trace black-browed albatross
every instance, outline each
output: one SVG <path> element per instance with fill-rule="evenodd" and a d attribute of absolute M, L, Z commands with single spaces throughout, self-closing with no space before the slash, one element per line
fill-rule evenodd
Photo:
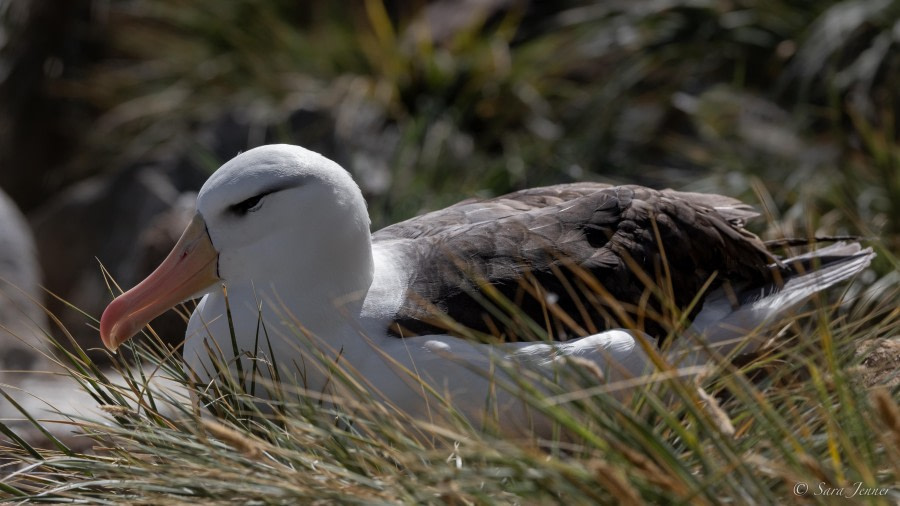
<path fill-rule="evenodd" d="M 654 371 L 648 345 L 663 340 L 667 329 L 645 315 L 684 311 L 693 319 L 683 334 L 701 338 L 708 347 L 702 352 L 676 344 L 693 340 L 677 336 L 665 356 L 675 366 L 698 365 L 709 359 L 710 348 L 725 355 L 738 345 L 754 350 L 756 340 L 746 337 L 814 294 L 863 270 L 875 254 L 855 243 L 839 243 L 799 257 L 779 260 L 742 224 L 757 213 L 735 199 L 724 196 L 592 183 L 576 183 L 526 190 L 491 199 L 467 201 L 372 232 L 366 204 L 357 184 L 341 166 L 314 152 L 291 145 L 268 145 L 243 152 L 216 171 L 199 191 L 196 215 L 168 257 L 148 278 L 113 301 L 101 317 L 101 338 L 113 350 L 161 313 L 187 298 L 203 296 L 189 322 L 183 356 L 202 381 L 215 377 L 208 350 L 232 351 L 232 324 L 240 355 L 275 361 L 312 393 L 337 388 L 320 361 L 323 356 L 359 377 L 373 396 L 415 417 L 430 417 L 425 384 L 444 395 L 476 423 L 482 421 L 488 396 L 496 406 L 492 412 L 509 421 L 510 433 L 523 430 L 522 402 L 512 390 L 497 389 L 490 372 L 512 365 L 548 371 L 567 365 L 566 356 L 594 362 L 610 381 Z M 507 299 L 545 328 L 552 340 L 530 342 L 501 325 L 506 314 L 485 307 Z M 499 334 L 506 342 L 488 343 L 466 339 L 450 321 L 477 331 Z M 532 417 L 526 422 L 540 434 L 550 430 Z"/>

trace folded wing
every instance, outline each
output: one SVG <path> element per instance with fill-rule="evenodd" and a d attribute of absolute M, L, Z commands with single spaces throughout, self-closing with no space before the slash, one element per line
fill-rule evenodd
<path fill-rule="evenodd" d="M 663 336 L 684 311 L 696 315 L 706 294 L 727 282 L 739 286 L 765 286 L 778 281 L 777 262 L 757 237 L 743 228 L 745 221 L 757 215 L 750 207 L 730 197 L 652 189 L 634 185 L 614 186 L 595 183 L 578 183 L 525 190 L 490 199 L 470 200 L 387 227 L 373 234 L 373 243 L 388 243 L 410 276 L 405 302 L 396 317 L 391 331 L 399 336 L 455 332 L 450 320 L 476 331 L 497 335 L 511 341 L 537 338 L 509 323 L 526 315 L 557 339 L 586 335 L 616 327 L 637 327 L 657 337 Z"/>

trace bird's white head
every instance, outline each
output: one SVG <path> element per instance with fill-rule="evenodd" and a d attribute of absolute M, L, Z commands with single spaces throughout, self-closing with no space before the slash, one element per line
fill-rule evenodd
<path fill-rule="evenodd" d="M 101 317 L 101 336 L 107 347 L 113 349 L 136 333 L 153 318 L 181 301 L 215 289 L 222 281 L 228 285 L 252 284 L 261 288 L 299 290 L 325 301 L 367 289 L 372 280 L 373 270 L 368 213 L 360 190 L 349 174 L 336 163 L 316 153 L 297 146 L 267 145 L 242 153 L 219 168 L 202 187 L 197 199 L 197 214 L 165 261 L 146 279 L 111 303 Z"/>
<path fill-rule="evenodd" d="M 283 145 L 267 145 L 242 153 L 219 168 L 203 186 L 198 196 L 197 211 L 205 223 L 210 238 L 218 253 L 218 275 L 228 283 L 245 282 L 266 283 L 290 278 L 294 284 L 308 281 L 296 278 L 310 272 L 319 278 L 327 274 L 336 274 L 357 258 L 345 258 L 363 253 L 370 257 L 369 220 L 365 202 L 357 185 L 346 171 L 336 163 L 319 154 L 297 146 Z"/>

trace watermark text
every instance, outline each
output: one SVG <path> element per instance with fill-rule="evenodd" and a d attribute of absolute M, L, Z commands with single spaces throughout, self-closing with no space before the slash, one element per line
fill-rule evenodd
<path fill-rule="evenodd" d="M 870 487 L 865 485 L 861 482 L 857 482 L 847 486 L 841 487 L 835 487 L 823 482 L 816 483 L 798 482 L 793 486 L 793 493 L 797 496 L 828 496 L 848 498 L 858 497 L 885 496 L 890 492 L 890 487 Z"/>

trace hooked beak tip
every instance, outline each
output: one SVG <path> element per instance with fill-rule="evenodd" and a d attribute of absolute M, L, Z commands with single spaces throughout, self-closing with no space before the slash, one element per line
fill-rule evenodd
<path fill-rule="evenodd" d="M 122 342 L 117 338 L 122 310 L 119 309 L 120 299 L 117 298 L 105 309 L 101 317 L 100 324 L 100 333 L 101 339 L 105 347 L 114 353 Z"/>

